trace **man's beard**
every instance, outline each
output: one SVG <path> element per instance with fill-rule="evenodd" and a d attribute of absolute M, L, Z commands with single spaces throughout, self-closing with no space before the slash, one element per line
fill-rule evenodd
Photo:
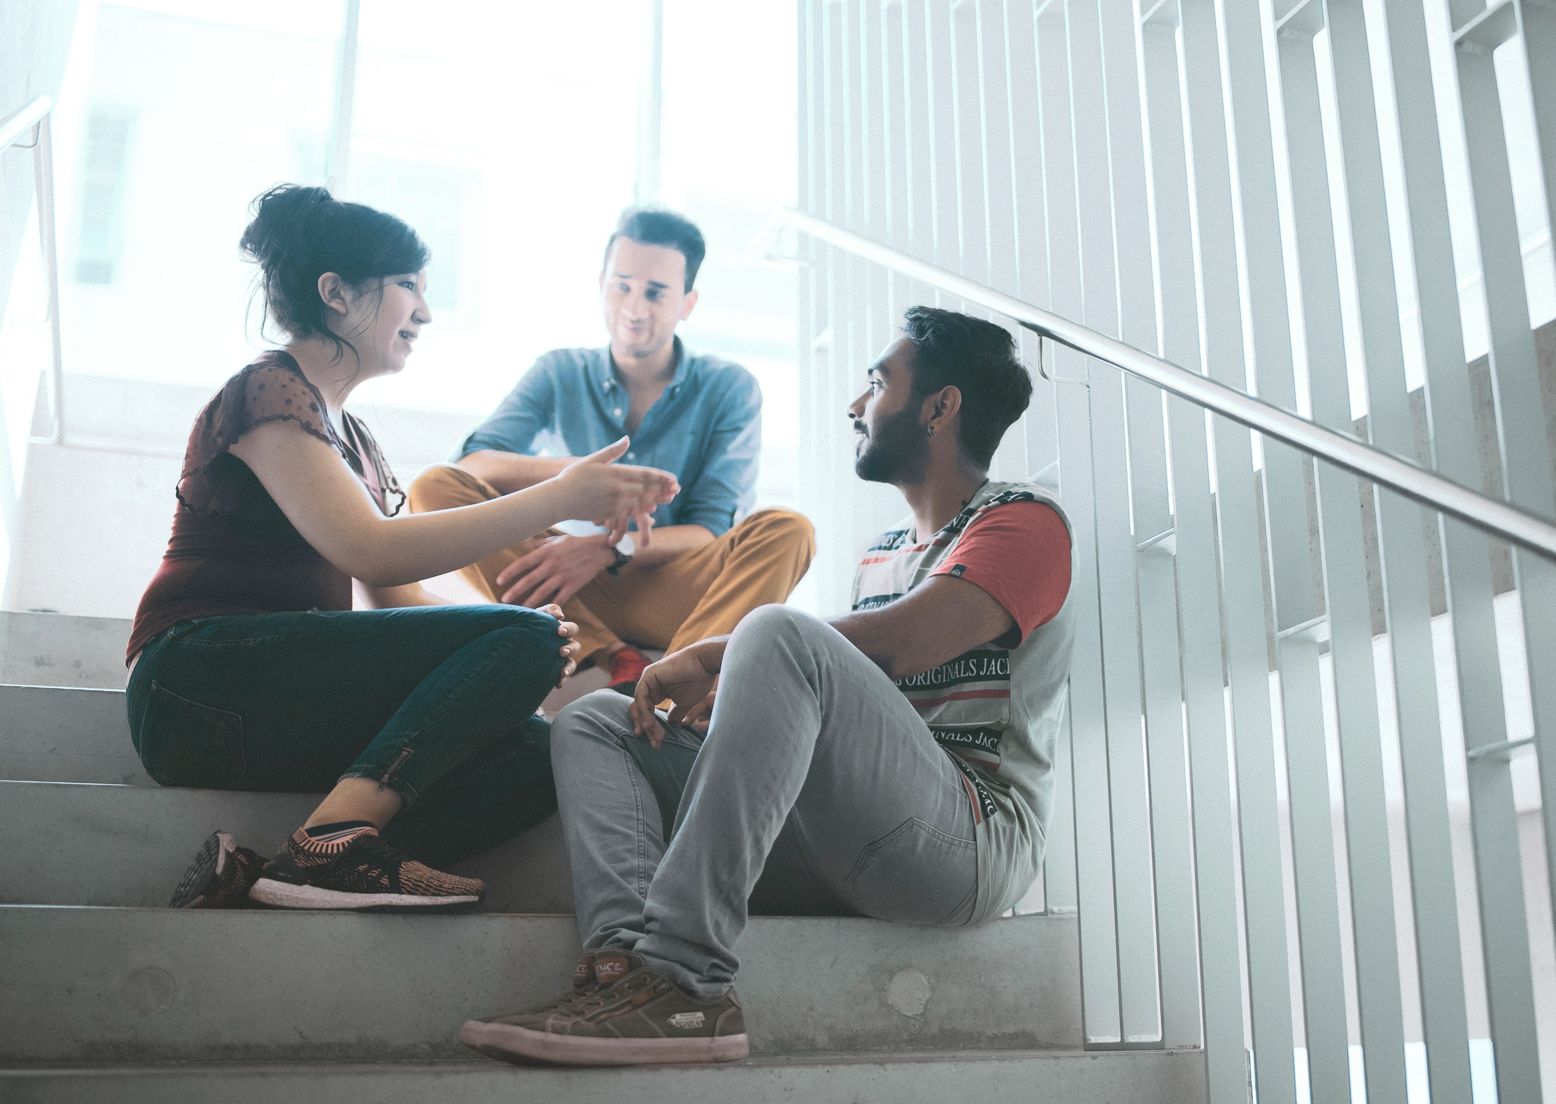
<path fill-rule="evenodd" d="M 879 424 L 870 436 L 863 438 L 864 446 L 856 456 L 855 473 L 865 481 L 910 485 L 922 482 L 926 475 L 928 462 L 927 438 L 918 423 L 913 408 L 907 408 Z"/>

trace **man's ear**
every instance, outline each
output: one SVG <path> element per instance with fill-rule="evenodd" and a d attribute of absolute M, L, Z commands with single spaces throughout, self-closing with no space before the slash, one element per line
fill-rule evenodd
<path fill-rule="evenodd" d="M 923 410 L 927 424 L 941 431 L 952 422 L 958 414 L 962 403 L 962 397 L 959 387 L 949 385 L 925 397 Z"/>
<path fill-rule="evenodd" d="M 318 293 L 327 310 L 343 316 L 349 313 L 350 303 L 349 289 L 338 273 L 326 272 L 319 277 L 317 283 Z"/>
<path fill-rule="evenodd" d="M 679 320 L 684 321 L 689 317 L 699 298 L 699 292 L 696 288 L 686 293 L 683 302 L 683 306 L 679 316 Z"/>

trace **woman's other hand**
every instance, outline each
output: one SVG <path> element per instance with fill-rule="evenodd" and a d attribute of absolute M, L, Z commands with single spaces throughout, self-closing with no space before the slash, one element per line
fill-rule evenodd
<path fill-rule="evenodd" d="M 566 660 L 556 686 L 561 687 L 577 670 L 577 659 L 581 646 L 574 638 L 578 632 L 578 624 L 565 620 L 563 610 L 559 605 L 553 603 L 540 607 L 537 611 L 558 619 L 558 635 L 565 640 L 558 653 Z"/>

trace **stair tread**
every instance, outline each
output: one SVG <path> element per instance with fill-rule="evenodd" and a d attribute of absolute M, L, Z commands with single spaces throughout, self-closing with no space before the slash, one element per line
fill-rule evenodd
<path fill-rule="evenodd" d="M 437 916 L 245 910 L 209 912 L 140 908 L 0 905 L 0 973 L 7 996 L 0 1004 L 0 1063 L 443 1058 L 462 1054 L 454 1033 L 466 1017 L 537 1006 L 565 990 L 579 939 L 571 917 L 495 914 Z M 741 995 L 752 1016 L 754 1043 L 767 1054 L 887 1048 L 1060 1047 L 1080 1045 L 1078 956 L 1074 917 L 1019 917 L 967 929 L 927 929 L 858 918 L 753 917 L 742 941 Z M 373 1009 L 366 1019 L 341 1013 L 359 1006 Z M 49 1008 L 46 1021 L 27 1010 Z"/>

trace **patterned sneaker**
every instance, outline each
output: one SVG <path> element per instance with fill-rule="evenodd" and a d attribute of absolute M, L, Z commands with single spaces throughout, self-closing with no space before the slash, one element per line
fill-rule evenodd
<path fill-rule="evenodd" d="M 226 832 L 215 831 L 205 842 L 173 892 L 169 908 L 240 908 L 249 905 L 248 892 L 259 876 L 264 860 L 258 853 L 237 845 L 234 838 Z"/>
<path fill-rule="evenodd" d="M 596 988 L 578 988 L 575 974 L 575 990 L 555 1003 L 538 1011 L 465 1022 L 460 1031 L 461 1040 L 477 1051 L 499 1060 L 598 1066 L 729 1061 L 747 1058 L 749 1050 L 742 1008 L 733 991 L 708 1000 L 694 997 L 646 966 L 642 958 L 630 953 L 596 952 L 593 960 Z"/>
<path fill-rule="evenodd" d="M 273 907 L 304 909 L 447 909 L 472 907 L 484 898 L 484 882 L 443 873 L 412 860 L 380 838 L 376 830 L 365 826 L 323 840 L 312 839 L 300 828 L 268 863 L 250 891 L 250 899 Z"/>

